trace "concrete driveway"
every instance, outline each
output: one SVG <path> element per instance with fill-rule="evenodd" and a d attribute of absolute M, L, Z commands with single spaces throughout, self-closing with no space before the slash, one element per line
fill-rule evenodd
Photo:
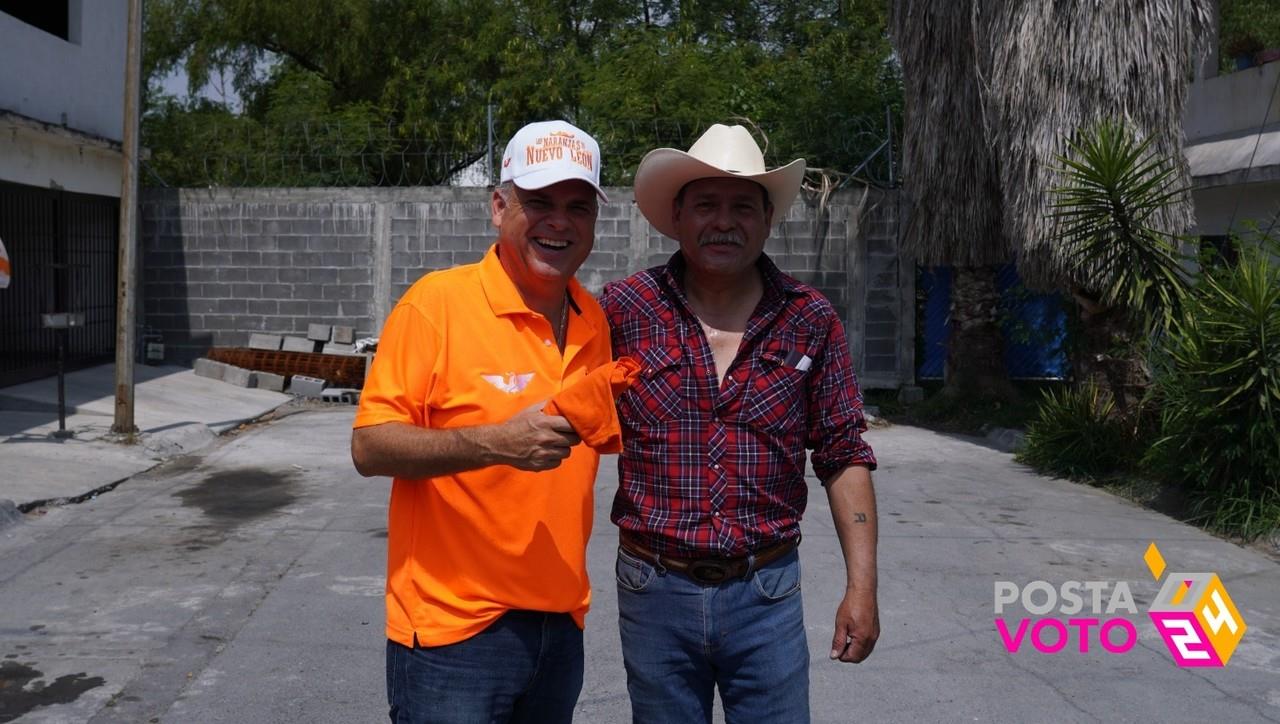
<path fill-rule="evenodd" d="M 803 528 L 804 595 L 812 658 L 814 722 L 1044 721 L 1280 721 L 1280 564 L 1254 550 L 1245 550 L 1087 487 L 1035 476 L 1002 454 L 972 442 L 903 426 L 870 433 L 879 458 L 881 640 L 864 665 L 833 664 L 826 659 L 835 605 L 844 587 L 843 571 L 825 497 L 816 482 Z M 198 457 L 179 458 L 80 505 L 55 508 L 0 530 L 0 722 L 368 722 L 384 720 L 382 606 L 387 480 L 362 480 L 352 471 L 346 451 L 351 409 L 305 411 L 248 429 Z M 1082 581 L 1126 582 L 1139 613 L 1126 616 L 1139 635 L 1128 653 L 1109 654 L 1095 642 L 1082 654 L 1074 637 L 1060 653 L 1042 654 L 1027 644 L 1008 654 L 994 625 L 993 589 L 998 580 L 1016 583 Z M 1174 572 L 1217 572 L 1249 628 L 1224 669 L 1177 667 L 1145 612 L 1159 589 L 1141 556 L 1154 540 Z M 616 482 L 613 459 L 606 460 L 597 484 L 597 529 L 588 553 L 596 599 L 587 628 L 587 674 L 577 722 L 629 722 L 611 574 L 616 535 L 606 516 Z M 1013 605 L 1004 612 L 1014 626 L 1026 613 Z M 1055 612 L 1039 618 L 1071 618 Z"/>

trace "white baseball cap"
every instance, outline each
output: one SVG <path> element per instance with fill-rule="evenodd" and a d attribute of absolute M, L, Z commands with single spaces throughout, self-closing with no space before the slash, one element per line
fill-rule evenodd
<path fill-rule="evenodd" d="M 540 189 L 565 180 L 581 180 L 591 184 L 603 202 L 609 199 L 600 186 L 601 157 L 598 143 L 584 131 L 566 122 L 557 120 L 531 123 L 523 127 L 511 138 L 504 152 L 500 180 L 504 183 L 510 181 L 520 188 L 529 190 Z"/>

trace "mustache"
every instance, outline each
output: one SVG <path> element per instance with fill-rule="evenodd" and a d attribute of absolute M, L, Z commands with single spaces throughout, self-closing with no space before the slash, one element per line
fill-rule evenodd
<path fill-rule="evenodd" d="M 745 241 L 739 234 L 733 233 L 715 233 L 704 237 L 699 240 L 699 246 L 704 246 L 712 244 L 731 244 L 741 246 L 745 246 Z"/>

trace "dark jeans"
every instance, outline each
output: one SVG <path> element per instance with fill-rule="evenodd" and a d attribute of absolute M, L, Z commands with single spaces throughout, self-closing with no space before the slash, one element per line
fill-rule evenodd
<path fill-rule="evenodd" d="M 727 724 L 796 724 L 809 722 L 809 659 L 800 590 L 801 572 L 796 550 L 743 578 L 708 587 L 678 573 L 661 571 L 620 548 L 616 563 L 620 633 L 634 723 L 639 724 L 711 724 L 714 692 L 719 690 Z"/>
<path fill-rule="evenodd" d="M 583 679 L 583 634 L 569 615 L 526 611 L 509 611 L 478 635 L 446 646 L 410 648 L 388 640 L 386 670 L 391 722 L 398 724 L 522 724 L 571 722 Z"/>

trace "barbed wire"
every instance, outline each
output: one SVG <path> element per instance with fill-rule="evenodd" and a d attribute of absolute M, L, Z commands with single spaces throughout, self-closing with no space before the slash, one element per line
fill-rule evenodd
<path fill-rule="evenodd" d="M 177 117 L 148 125 L 143 140 L 152 152 L 144 162 L 144 184 L 168 187 L 369 186 L 487 185 L 491 181 L 487 126 L 482 123 L 447 135 L 438 124 L 324 120 L 265 125 L 246 118 Z M 892 186 L 899 153 L 888 139 L 899 135 L 896 127 L 891 133 L 886 124 L 897 120 L 881 115 L 840 115 L 757 129 L 770 166 L 780 165 L 800 156 L 841 186 L 852 180 L 872 186 Z M 609 185 L 630 186 L 637 166 L 646 152 L 657 147 L 688 148 L 712 122 L 741 122 L 737 119 L 679 120 L 649 119 L 595 121 L 583 118 L 575 123 L 592 134 L 601 145 L 604 182 Z M 499 163 L 506 141 L 522 124 L 497 122 L 493 130 L 493 166 Z"/>

